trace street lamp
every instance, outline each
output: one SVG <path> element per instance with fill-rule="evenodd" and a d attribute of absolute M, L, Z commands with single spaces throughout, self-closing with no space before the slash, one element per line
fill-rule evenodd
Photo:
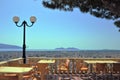
<path fill-rule="evenodd" d="M 36 17 L 32 16 L 31 15 L 30 20 L 32 24 L 30 25 L 29 26 L 25 20 L 24 20 L 21 25 L 18 25 L 19 19 L 20 21 L 19 17 L 15 16 L 14 18 L 13 16 L 13 20 L 17 27 L 22 27 L 23 25 L 23 54 L 22 59 L 23 57 L 23 62 L 25 65 L 26 61 L 26 45 L 25 40 L 26 42 L 25 38 L 26 30 L 26 25 L 28 27 L 32 27 L 36 20 Z"/>

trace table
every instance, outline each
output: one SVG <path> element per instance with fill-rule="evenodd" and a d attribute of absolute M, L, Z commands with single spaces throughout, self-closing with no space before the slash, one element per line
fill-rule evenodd
<path fill-rule="evenodd" d="M 52 70 L 49 68 L 49 64 L 54 64 L 55 62 L 55 60 L 51 59 L 42 59 L 40 60 L 39 60 L 37 64 L 40 72 L 41 72 L 41 80 L 44 80 L 44 75 L 48 74 L 49 70 Z"/>
<path fill-rule="evenodd" d="M 83 61 L 90 64 L 101 63 L 110 63 L 108 64 L 113 63 L 119 63 L 117 61 L 109 60 L 85 60 Z"/>
<path fill-rule="evenodd" d="M 18 76 L 18 80 L 22 80 L 22 78 L 23 74 L 28 73 L 34 68 L 31 67 L 0 67 L 0 74 L 7 74 L 5 73 L 17 74 Z"/>
<path fill-rule="evenodd" d="M 39 61 L 37 62 L 39 63 L 55 63 L 55 60 L 41 60 Z"/>

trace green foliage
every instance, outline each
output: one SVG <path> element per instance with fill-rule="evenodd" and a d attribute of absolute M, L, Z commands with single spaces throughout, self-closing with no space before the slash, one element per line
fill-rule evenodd
<path fill-rule="evenodd" d="M 120 27 L 120 20 L 116 21 L 114 23 L 119 29 Z"/>

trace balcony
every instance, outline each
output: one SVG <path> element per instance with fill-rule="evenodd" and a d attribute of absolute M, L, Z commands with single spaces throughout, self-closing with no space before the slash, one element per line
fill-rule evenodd
<path fill-rule="evenodd" d="M 22 58 L 18 58 L 6 61 L 4 61 L 0 62 L 0 79 L 5 80 L 39 80 L 72 80 L 70 79 L 77 80 L 90 80 L 90 78 L 96 80 L 100 80 L 102 78 L 106 78 L 106 80 L 112 80 L 114 77 L 114 80 L 119 80 L 120 78 L 120 74 L 119 76 L 120 68 L 119 70 L 120 64 L 120 59 L 112 58 L 114 59 L 102 58 L 98 59 L 90 58 L 56 58 L 50 58 L 32 57 L 28 57 L 27 60 L 27 64 L 23 64 L 23 62 Z"/>

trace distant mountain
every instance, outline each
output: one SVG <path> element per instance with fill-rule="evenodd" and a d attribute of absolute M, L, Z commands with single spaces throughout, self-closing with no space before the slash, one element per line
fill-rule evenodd
<path fill-rule="evenodd" d="M 0 49 L 21 49 L 21 47 L 15 45 L 3 44 L 0 43 Z"/>
<path fill-rule="evenodd" d="M 79 49 L 77 48 L 72 47 L 66 48 L 60 47 L 62 48 L 55 48 L 55 50 L 60 51 L 79 51 Z"/>

